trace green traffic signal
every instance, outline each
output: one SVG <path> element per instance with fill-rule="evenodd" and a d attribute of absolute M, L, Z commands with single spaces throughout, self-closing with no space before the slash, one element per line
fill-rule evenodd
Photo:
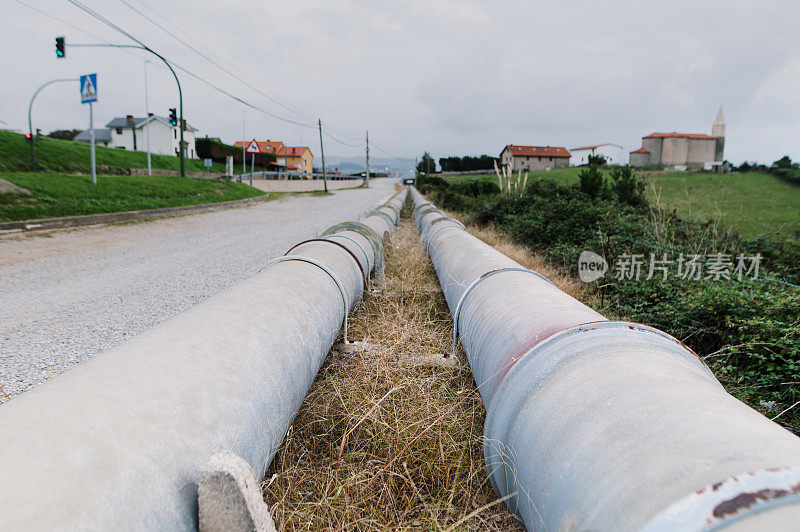
<path fill-rule="evenodd" d="M 56 49 L 56 56 L 60 58 L 65 57 L 65 39 L 62 35 L 61 37 L 56 37 L 55 41 Z"/>
<path fill-rule="evenodd" d="M 176 108 L 170 108 L 169 121 L 172 126 L 176 126 L 178 123 L 177 112 Z"/>

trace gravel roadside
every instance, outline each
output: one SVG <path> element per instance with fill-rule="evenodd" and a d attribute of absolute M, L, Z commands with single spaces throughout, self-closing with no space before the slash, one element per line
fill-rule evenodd
<path fill-rule="evenodd" d="M 138 223 L 89 227 L 0 237 L 0 389 L 11 397 L 31 388 L 189 308 L 230 285 L 257 272 L 270 259 L 281 255 L 291 246 L 341 221 L 353 220 L 391 196 L 395 180 L 373 180 L 371 189 L 341 190 L 330 196 L 293 196 L 254 206 Z M 8 399 L 0 392 L 0 403 Z"/>

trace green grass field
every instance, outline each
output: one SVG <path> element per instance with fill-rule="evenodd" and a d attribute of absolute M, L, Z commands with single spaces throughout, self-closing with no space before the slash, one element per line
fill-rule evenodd
<path fill-rule="evenodd" d="M 0 178 L 29 190 L 31 195 L 0 193 L 0 221 L 9 221 L 149 209 L 219 202 L 261 196 L 264 192 L 247 185 L 223 180 L 182 178 L 175 176 L 98 176 L 98 185 L 92 185 L 91 176 L 20 172 L 16 173 L 0 173 Z"/>
<path fill-rule="evenodd" d="M 647 189 L 651 201 L 658 201 L 663 206 L 676 210 L 683 217 L 702 221 L 713 220 L 723 232 L 731 229 L 746 236 L 755 236 L 761 234 L 782 237 L 796 237 L 800 228 L 800 187 L 784 182 L 772 175 L 753 172 L 729 174 L 671 172 L 647 175 L 648 184 Z"/>
<path fill-rule="evenodd" d="M 647 183 L 647 193 L 651 201 L 667 209 L 676 209 L 681 216 L 703 222 L 711 220 L 723 231 L 731 229 L 745 236 L 764 234 L 781 237 L 795 237 L 800 229 L 800 188 L 768 174 L 753 172 L 737 174 L 716 174 L 704 172 L 666 172 L 662 173 L 646 172 L 645 176 Z M 574 167 L 547 171 L 530 172 L 528 179 L 551 179 L 566 185 L 577 183 L 581 168 Z M 474 179 L 498 182 L 495 174 L 448 176 L 447 181 L 466 182 Z"/>
<path fill-rule="evenodd" d="M 88 143 L 60 140 L 42 136 L 37 140 L 35 146 L 39 171 L 90 173 L 90 149 Z M 31 170 L 30 146 L 23 134 L 4 131 L 0 131 L 0 172 L 27 171 Z M 147 154 L 143 152 L 136 152 L 102 146 L 96 146 L 96 162 L 98 173 L 117 173 L 130 168 L 147 168 Z M 174 156 L 152 155 L 152 167 L 156 169 L 176 171 L 180 169 L 179 157 Z M 186 159 L 186 171 L 206 171 L 201 159 Z M 224 165 L 215 162 L 211 169 L 212 172 L 224 172 Z"/>

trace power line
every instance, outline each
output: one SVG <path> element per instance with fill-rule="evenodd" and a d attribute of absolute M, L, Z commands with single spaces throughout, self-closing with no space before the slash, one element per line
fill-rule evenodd
<path fill-rule="evenodd" d="M 303 113 L 286 101 L 263 91 L 241 77 L 245 76 L 237 68 L 220 56 L 199 43 L 194 46 L 167 29 L 162 25 L 131 5 L 127 0 L 118 0 L 122 3 L 187 47 L 215 66 L 232 76 L 248 87 L 282 107 L 305 119 L 313 122 L 314 119 Z M 352 147 L 359 147 L 363 145 L 359 136 L 349 135 L 324 125 L 323 130 L 330 139 L 339 144 Z M 151 7 L 141 0 L 137 0 L 139 4 L 176 30 L 188 38 L 185 32 Z M 210 58 L 204 53 L 198 50 L 197 47 L 203 48 L 211 55 L 215 56 L 228 67 L 226 68 Z M 239 72 L 239 77 L 230 71 Z M 341 138 L 351 141 L 355 141 L 356 143 L 341 140 Z M 312 124 L 306 127 L 316 127 Z"/>
<path fill-rule="evenodd" d="M 249 108 L 281 121 L 301 127 L 316 128 L 314 124 L 300 122 L 283 117 L 251 103 L 241 98 L 205 79 L 171 60 L 169 62 L 176 68 L 201 83 Z M 124 0 L 119 0 L 124 4 L 158 27 L 205 59 L 262 95 L 304 118 L 308 117 L 291 108 L 290 104 L 283 104 L 273 97 L 259 90 L 237 76 L 233 75 L 230 71 L 192 46 L 134 7 Z M 103 15 L 76 0 L 67 0 L 67 1 L 114 30 L 140 45 L 143 49 L 151 50 L 146 44 Z M 56 20 L 97 39 L 111 46 L 121 48 L 128 53 L 124 46 L 115 45 L 100 37 L 69 23 L 64 22 L 43 11 L 20 0 L 14 0 L 18 3 L 50 18 Z M 337 136 L 348 137 L 350 136 L 338 132 L 334 135 L 331 128 L 325 127 L 322 132 L 333 141 L 344 146 L 353 147 L 359 147 L 364 144 L 360 142 L 354 143 L 346 142 Z M 391 153 L 379 146 L 379 150 L 391 155 Z"/>
<path fill-rule="evenodd" d="M 180 70 L 198 81 L 246 106 L 279 120 L 303 127 L 315 127 L 312 125 L 302 123 L 282 117 L 248 102 L 219 87 L 187 69 L 170 60 L 171 64 Z M 145 49 L 150 50 L 148 46 L 138 39 L 102 15 L 84 5 L 80 2 L 76 0 L 67 0 L 67 1 L 108 26 L 137 43 Z"/>
<path fill-rule="evenodd" d="M 65 21 L 54 16 L 38 8 L 20 0 L 14 0 L 14 1 L 55 21 L 58 22 L 89 36 L 110 45 L 111 43 L 103 38 L 84 29 L 78 26 Z M 122 49 L 124 52 L 131 56 L 136 57 L 131 51 Z"/>
<path fill-rule="evenodd" d="M 119 0 L 119 1 L 157 27 L 207 61 L 259 94 L 265 97 L 289 111 L 297 115 L 306 120 L 312 120 L 312 119 L 284 104 L 237 75 L 228 68 L 222 65 L 180 37 L 176 35 L 168 29 L 132 5 L 126 0 Z"/>
<path fill-rule="evenodd" d="M 296 107 L 286 100 L 276 95 L 257 90 L 266 97 L 292 111 L 296 114 L 313 122 L 315 119 L 304 114 Z M 142 0 L 136 0 L 140 5 L 184 36 L 188 40 L 192 40 L 192 37 L 166 17 L 160 14 Z M 247 75 L 220 55 L 207 47 L 202 42 L 194 41 L 195 46 L 205 50 L 207 54 L 214 56 L 219 60 L 227 64 L 230 69 L 238 73 L 239 76 L 246 77 Z"/>

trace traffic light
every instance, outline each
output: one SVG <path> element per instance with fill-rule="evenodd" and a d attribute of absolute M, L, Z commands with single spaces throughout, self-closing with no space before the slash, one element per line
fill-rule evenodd
<path fill-rule="evenodd" d="M 176 108 L 171 108 L 170 107 L 169 112 L 170 110 L 169 121 L 172 126 L 176 126 L 178 123 L 177 112 Z"/>
<path fill-rule="evenodd" d="M 30 142 L 32 138 L 32 135 L 29 133 L 25 133 L 25 138 Z"/>
<path fill-rule="evenodd" d="M 59 58 L 65 58 L 65 37 L 61 36 L 60 37 L 56 37 L 55 41 L 56 49 L 56 56 Z"/>

